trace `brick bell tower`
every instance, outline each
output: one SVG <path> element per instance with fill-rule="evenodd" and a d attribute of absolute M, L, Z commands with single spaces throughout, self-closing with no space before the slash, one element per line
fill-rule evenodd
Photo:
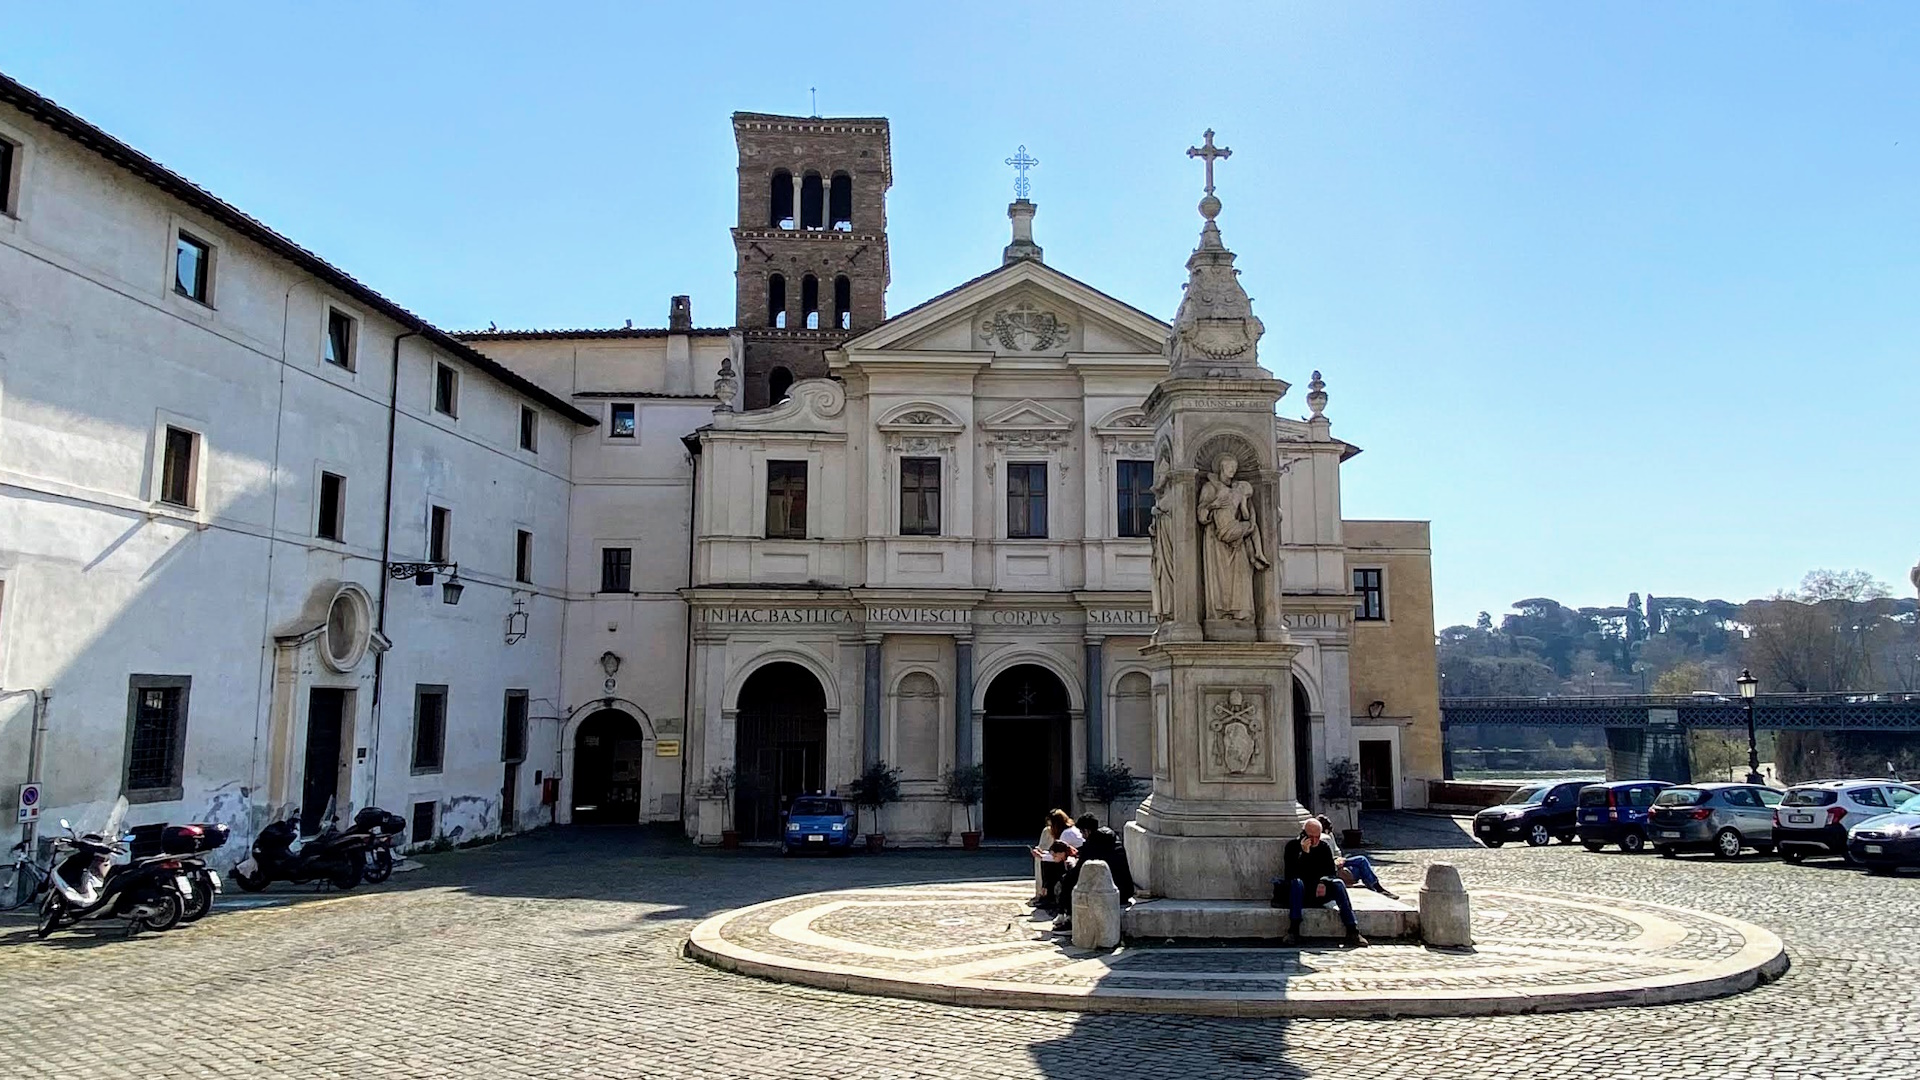
<path fill-rule="evenodd" d="M 827 375 L 824 351 L 885 320 L 884 297 L 890 278 L 885 199 L 891 184 L 890 131 L 886 118 L 823 118 L 735 112 L 732 119 L 738 152 L 739 212 L 733 235 L 736 248 L 736 325 L 743 333 L 745 350 L 743 378 L 744 407 L 757 410 L 778 402 L 793 381 Z"/>

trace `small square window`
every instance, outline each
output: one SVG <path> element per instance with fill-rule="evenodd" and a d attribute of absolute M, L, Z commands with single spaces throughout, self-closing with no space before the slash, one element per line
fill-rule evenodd
<path fill-rule="evenodd" d="M 531 583 L 533 553 L 533 534 L 525 530 L 516 530 L 515 580 L 524 583 Z"/>
<path fill-rule="evenodd" d="M 13 199 L 15 186 L 14 173 L 15 165 L 20 156 L 16 144 L 0 137 L 0 213 L 17 214 Z"/>
<path fill-rule="evenodd" d="M 336 309 L 329 307 L 324 357 L 325 361 L 350 371 L 355 369 L 356 321 L 352 317 Z"/>
<path fill-rule="evenodd" d="M 622 593 L 631 591 L 631 569 L 632 549 L 627 547 L 609 547 L 602 549 L 602 579 L 599 591 L 605 593 Z"/>
<path fill-rule="evenodd" d="M 631 403 L 615 403 L 610 406 L 609 433 L 612 438 L 634 438 L 636 434 L 636 412 L 635 405 Z"/>
<path fill-rule="evenodd" d="M 197 433 L 170 425 L 165 428 L 160 493 L 160 501 L 191 509 L 195 503 L 200 452 L 200 438 Z"/>
<path fill-rule="evenodd" d="M 345 477 L 329 472 L 321 472 L 316 524 L 316 535 L 322 539 L 338 542 L 344 538 Z"/>
<path fill-rule="evenodd" d="M 1376 569 L 1357 569 L 1352 572 L 1353 588 L 1356 599 L 1355 619 L 1362 621 L 1384 621 L 1384 602 L 1383 571 Z"/>
<path fill-rule="evenodd" d="M 428 548 L 428 561 L 437 562 L 449 562 L 450 532 L 450 509 L 433 505 L 430 509 Z"/>
<path fill-rule="evenodd" d="M 539 417 L 538 411 L 532 407 L 523 405 L 520 410 L 519 445 L 522 450 L 537 452 Z"/>
<path fill-rule="evenodd" d="M 212 257 L 211 245 L 184 232 L 179 232 L 176 237 L 176 262 L 174 288 L 176 293 L 203 304 L 208 304 Z"/>
<path fill-rule="evenodd" d="M 414 733 L 411 767 L 413 773 L 440 772 L 444 762 L 447 692 L 446 685 L 418 684 L 416 688 L 416 699 Z"/>
<path fill-rule="evenodd" d="M 190 676 L 135 675 L 130 678 L 127 757 L 123 789 L 132 802 L 170 801 L 181 797 Z"/>
<path fill-rule="evenodd" d="M 434 396 L 434 407 L 436 411 L 451 417 L 458 417 L 458 373 L 455 368 L 440 362 L 436 366 Z"/>

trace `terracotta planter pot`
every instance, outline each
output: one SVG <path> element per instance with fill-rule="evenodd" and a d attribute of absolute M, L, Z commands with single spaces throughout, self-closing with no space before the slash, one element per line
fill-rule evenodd
<path fill-rule="evenodd" d="M 738 849 L 740 845 L 740 834 L 735 830 L 723 830 L 722 835 L 722 843 L 721 845 L 723 849 Z"/>
<path fill-rule="evenodd" d="M 961 834 L 963 850 L 974 851 L 979 850 L 981 841 L 981 833 L 976 831 L 966 831 Z"/>
<path fill-rule="evenodd" d="M 884 849 L 885 843 L 885 835 L 880 833 L 870 833 L 866 835 L 866 841 L 867 847 L 870 852 L 879 853 Z"/>
<path fill-rule="evenodd" d="M 1360 847 L 1363 843 L 1363 833 L 1359 828 L 1343 829 L 1340 843 L 1343 849 Z"/>

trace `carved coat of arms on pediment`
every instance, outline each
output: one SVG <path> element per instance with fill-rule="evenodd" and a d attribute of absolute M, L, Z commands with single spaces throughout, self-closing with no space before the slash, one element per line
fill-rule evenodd
<path fill-rule="evenodd" d="M 1070 330 L 1069 323 L 1053 313 L 1042 309 L 1029 300 L 1021 300 L 983 320 L 979 331 L 983 338 L 998 342 L 1002 348 L 1012 351 L 1043 351 L 1065 343 Z"/>

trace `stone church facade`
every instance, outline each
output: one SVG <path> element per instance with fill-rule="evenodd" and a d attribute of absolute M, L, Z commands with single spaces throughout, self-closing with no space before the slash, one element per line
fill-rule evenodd
<path fill-rule="evenodd" d="M 0 698 L 5 784 L 43 780 L 50 814 L 85 820 L 125 794 L 131 822 L 224 819 L 246 836 L 268 817 L 377 803 L 409 815 L 418 842 L 569 822 L 679 822 L 699 840 L 774 838 L 783 804 L 799 791 L 842 790 L 868 761 L 900 768 L 905 798 L 880 823 L 896 843 L 957 843 L 966 818 L 942 796 L 941 776 L 958 763 L 987 764 L 986 832 L 1028 837 L 1047 807 L 1084 808 L 1088 767 L 1118 761 L 1147 776 L 1156 755 L 1147 667 L 1153 462 L 1142 404 L 1166 371 L 1166 323 L 1045 263 L 1025 199 L 1010 207 L 1014 236 L 1003 264 L 899 315 L 887 316 L 890 139 L 886 120 L 735 115 L 739 162 L 734 325 L 696 327 L 687 298 L 673 298 L 665 327 L 443 332 L 20 84 L 0 78 L 0 689 L 51 692 Z M 1360 760 L 1373 805 L 1422 806 L 1441 759 L 1426 523 L 1342 520 L 1339 470 L 1358 450 L 1336 437 L 1322 403 L 1307 418 L 1276 417 L 1285 623 L 1295 643 L 1292 733 L 1307 793 L 1334 759 Z M 702 779 L 731 766 L 743 782 L 730 800 L 707 791 Z"/>

